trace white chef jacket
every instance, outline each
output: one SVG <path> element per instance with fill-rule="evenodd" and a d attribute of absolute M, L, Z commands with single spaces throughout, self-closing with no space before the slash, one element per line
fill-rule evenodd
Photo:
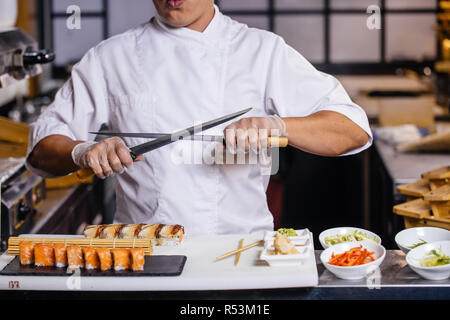
<path fill-rule="evenodd" d="M 215 6 L 215 16 L 203 33 L 186 28 L 170 28 L 156 16 L 148 22 L 124 33 L 105 40 L 87 52 L 80 62 L 74 66 L 71 77 L 58 92 L 53 103 L 31 127 L 29 152 L 43 138 L 52 134 L 61 134 L 77 140 L 93 140 L 94 136 L 87 133 L 98 130 L 102 123 L 107 123 L 111 131 L 132 132 L 171 132 L 249 107 L 253 108 L 245 117 L 276 114 L 282 117 L 303 117 L 322 110 L 330 110 L 342 113 L 372 136 L 364 110 L 352 102 L 341 85 L 334 77 L 317 71 L 303 56 L 287 45 L 281 37 L 269 32 L 248 27 L 225 16 Z M 266 230 L 273 230 L 273 218 L 268 208 L 265 193 L 270 176 L 261 174 L 262 166 L 257 164 L 248 165 L 188 164 L 173 161 L 174 154 L 191 150 L 198 142 L 180 141 L 145 154 L 143 160 L 121 175 L 115 175 L 117 204 L 115 223 L 158 223 L 183 225 L 187 234 L 251 233 Z M 148 141 L 141 138 L 124 138 L 129 147 Z M 204 133 L 220 133 L 227 124 Z M 370 146 L 372 138 L 365 146 L 349 153 L 356 153 Z"/>

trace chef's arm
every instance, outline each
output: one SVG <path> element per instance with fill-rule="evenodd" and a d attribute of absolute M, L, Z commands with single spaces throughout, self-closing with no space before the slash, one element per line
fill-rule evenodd
<path fill-rule="evenodd" d="M 28 158 L 28 162 L 32 167 L 56 176 L 61 176 L 66 175 L 81 168 L 90 168 L 100 178 L 104 178 L 110 176 L 115 173 L 122 173 L 125 167 L 130 168 L 133 162 L 128 148 L 120 137 L 114 137 L 97 142 L 93 142 L 75 141 L 66 136 L 54 134 L 46 137 L 39 141 L 30 154 Z M 142 156 L 137 156 L 136 161 L 142 160 Z"/>
<path fill-rule="evenodd" d="M 51 135 L 44 138 L 38 142 L 29 155 L 27 160 L 32 167 L 55 176 L 61 176 L 66 175 L 78 169 L 78 168 L 74 163 L 71 156 L 71 152 L 76 145 L 83 141 L 75 141 L 68 137 L 63 135 L 56 135 Z"/>
<path fill-rule="evenodd" d="M 302 117 L 282 118 L 286 125 L 286 130 L 290 145 L 307 152 L 324 156 L 338 156 L 365 145 L 369 140 L 369 136 L 361 127 L 345 116 L 339 113 L 332 111 L 320 111 L 306 117 Z"/>

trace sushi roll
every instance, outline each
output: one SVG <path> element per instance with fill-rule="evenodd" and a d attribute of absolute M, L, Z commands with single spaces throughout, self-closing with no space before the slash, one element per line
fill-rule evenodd
<path fill-rule="evenodd" d="M 175 245 L 181 243 L 183 238 L 184 233 L 184 229 L 182 226 L 178 225 L 164 225 L 160 230 L 157 236 L 159 244 L 162 245 Z"/>
<path fill-rule="evenodd" d="M 34 243 L 33 243 L 29 241 L 21 241 L 19 245 L 19 249 L 20 263 L 23 265 L 29 265 L 34 263 L 34 247 L 35 247 Z"/>
<path fill-rule="evenodd" d="M 40 243 L 35 246 L 34 250 L 35 262 L 35 266 L 40 267 L 51 267 L 55 266 L 55 257 L 53 245 L 50 243 Z"/>
<path fill-rule="evenodd" d="M 123 227 L 120 232 L 119 237 L 119 238 L 126 239 L 136 239 L 139 233 L 145 225 L 146 224 L 129 224 L 124 226 Z"/>
<path fill-rule="evenodd" d="M 123 224 L 112 224 L 110 225 L 106 225 L 101 232 L 98 238 L 103 239 L 113 239 L 118 238 L 119 235 L 121 230 L 125 225 Z"/>
<path fill-rule="evenodd" d="M 105 227 L 107 225 L 89 225 L 85 227 L 83 234 L 84 234 L 86 238 L 98 238 Z"/>
<path fill-rule="evenodd" d="M 83 255 L 81 247 L 78 245 L 67 246 L 67 251 L 68 267 L 72 269 L 81 268 L 84 266 Z"/>
<path fill-rule="evenodd" d="M 143 271 L 145 262 L 144 249 L 142 248 L 131 248 L 133 249 L 129 249 L 131 257 L 131 269 L 134 271 Z"/>
<path fill-rule="evenodd" d="M 67 250 L 65 245 L 63 244 L 54 244 L 54 248 L 56 267 L 62 268 L 60 267 L 66 267 L 67 265 Z"/>
<path fill-rule="evenodd" d="M 165 225 L 163 224 L 153 224 L 151 225 L 147 225 L 143 226 L 141 230 L 138 235 L 138 238 L 141 239 L 156 239 L 160 231 Z"/>
<path fill-rule="evenodd" d="M 112 254 L 113 256 L 114 266 L 114 270 L 117 271 L 125 270 L 129 270 L 131 266 L 130 259 L 130 253 L 129 249 L 111 249 Z"/>
<path fill-rule="evenodd" d="M 85 267 L 86 269 L 90 270 L 94 269 L 98 269 L 100 268 L 100 264 L 98 256 L 95 248 L 93 247 L 86 247 L 82 249 L 84 255 Z"/>
<path fill-rule="evenodd" d="M 111 252 L 109 248 L 96 248 L 96 251 L 99 259 L 101 272 L 102 271 L 110 270 L 112 266 L 112 257 Z"/>

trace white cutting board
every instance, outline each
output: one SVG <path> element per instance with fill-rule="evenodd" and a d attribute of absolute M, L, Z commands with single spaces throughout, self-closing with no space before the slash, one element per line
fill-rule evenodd
<path fill-rule="evenodd" d="M 216 261 L 216 257 L 238 248 L 240 239 L 244 238 L 244 245 L 263 239 L 263 233 L 248 235 L 216 235 L 186 236 L 181 245 L 171 247 L 167 246 L 154 247 L 154 255 L 187 255 L 187 260 L 181 276 L 169 277 L 80 277 L 76 275 L 67 277 L 55 276 L 0 276 L 0 290 L 8 289 L 15 290 L 76 290 L 99 291 L 154 291 L 207 290 L 254 289 L 304 287 L 310 287 L 318 285 L 318 278 L 311 233 L 310 244 L 310 257 L 300 265 L 272 267 L 258 258 L 264 246 L 254 247 L 242 252 L 238 266 L 234 266 L 235 255 Z M 4 254 L 0 258 L 0 271 L 14 257 Z"/>

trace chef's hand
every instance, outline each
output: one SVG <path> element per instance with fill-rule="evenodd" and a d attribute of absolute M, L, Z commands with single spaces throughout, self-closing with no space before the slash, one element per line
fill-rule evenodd
<path fill-rule="evenodd" d="M 268 141 L 268 137 L 273 136 L 286 136 L 286 126 L 283 120 L 279 117 L 275 115 L 273 115 L 266 117 L 258 117 L 244 118 L 227 126 L 224 131 L 226 146 L 228 152 L 235 154 L 241 152 L 247 152 L 250 150 L 257 153 L 262 149 L 270 148 Z"/>
<path fill-rule="evenodd" d="M 130 151 L 121 138 L 117 137 L 113 137 L 97 142 L 86 142 L 78 144 L 72 149 L 72 158 L 75 164 L 81 168 L 91 168 L 97 177 L 104 179 L 116 173 L 123 173 L 125 168 L 129 168 L 133 165 L 133 160 L 130 155 Z M 139 161 L 142 159 L 142 155 L 137 157 L 135 161 Z"/>

